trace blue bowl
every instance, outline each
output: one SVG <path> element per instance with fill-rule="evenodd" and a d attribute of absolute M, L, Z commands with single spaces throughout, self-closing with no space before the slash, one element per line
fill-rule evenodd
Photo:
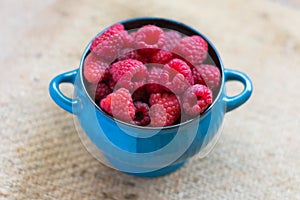
<path fill-rule="evenodd" d="M 168 19 L 156 18 L 136 18 L 119 22 L 123 24 L 127 30 L 139 28 L 145 25 L 152 24 L 160 27 L 174 30 L 182 33 L 186 35 L 199 35 L 207 41 L 208 45 L 208 52 L 209 56 L 205 63 L 214 63 L 220 70 L 222 79 L 220 87 L 215 99 L 211 106 L 200 116 L 194 118 L 176 125 L 164 127 L 143 127 L 134 125 L 115 119 L 104 112 L 97 106 L 86 90 L 83 75 L 83 66 L 84 60 L 89 53 L 90 42 L 87 46 L 82 56 L 79 68 L 56 76 L 51 82 L 49 86 L 50 95 L 57 105 L 74 115 L 79 134 L 88 151 L 100 161 L 116 169 L 129 174 L 144 177 L 152 177 L 164 175 L 174 171 L 183 165 L 188 159 L 196 154 L 202 157 L 206 156 L 211 150 L 219 137 L 225 113 L 230 111 L 238 107 L 244 103 L 250 98 L 252 91 L 252 85 L 251 81 L 247 75 L 239 71 L 224 68 L 222 61 L 216 49 L 210 41 L 202 34 L 196 30 L 182 23 Z M 245 86 L 241 93 L 234 96 L 227 96 L 225 89 L 225 81 L 239 81 Z M 74 85 L 74 96 L 72 99 L 64 95 L 59 88 L 60 83 L 70 83 Z"/>

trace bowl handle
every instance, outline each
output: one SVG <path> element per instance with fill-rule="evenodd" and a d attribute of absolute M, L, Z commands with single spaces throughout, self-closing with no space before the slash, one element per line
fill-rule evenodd
<path fill-rule="evenodd" d="M 234 96 L 227 96 L 227 94 L 224 98 L 225 103 L 226 101 L 226 112 L 233 110 L 241 105 L 247 101 L 250 97 L 252 93 L 253 88 L 251 80 L 245 73 L 235 70 L 230 69 L 226 69 L 224 70 L 225 78 L 225 83 L 228 81 L 237 81 L 241 82 L 244 86 L 244 88 L 242 92 L 241 93 Z"/>
<path fill-rule="evenodd" d="M 63 73 L 53 78 L 49 85 L 49 92 L 51 97 L 57 105 L 70 113 L 72 113 L 73 115 L 72 107 L 78 103 L 78 101 L 70 98 L 64 95 L 60 89 L 59 86 L 61 83 L 70 83 L 74 85 L 74 82 L 78 72 L 78 69 Z"/>

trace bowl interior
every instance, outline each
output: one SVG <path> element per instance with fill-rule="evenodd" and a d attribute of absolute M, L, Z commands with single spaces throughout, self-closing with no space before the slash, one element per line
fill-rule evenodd
<path fill-rule="evenodd" d="M 210 64 L 217 66 L 220 70 L 222 73 L 222 69 L 220 60 L 218 55 L 215 49 L 212 45 L 210 41 L 201 33 L 193 28 L 184 24 L 173 20 L 160 18 L 138 18 L 136 19 L 132 19 L 120 22 L 121 23 L 123 24 L 126 30 L 136 29 L 149 24 L 158 26 L 159 27 L 177 31 L 181 33 L 186 36 L 199 35 L 207 41 L 208 45 L 208 54 L 207 59 L 203 63 Z"/>
<path fill-rule="evenodd" d="M 201 33 L 195 29 L 180 22 L 168 19 L 160 18 L 149 18 L 136 18 L 117 22 L 123 24 L 126 30 L 131 30 L 140 28 L 146 25 L 155 25 L 161 28 L 169 29 L 170 30 L 174 30 L 182 34 L 187 36 L 198 35 L 202 37 L 206 41 L 208 45 L 208 52 L 206 60 L 202 63 L 206 64 L 210 64 L 214 65 L 220 69 L 221 78 L 220 85 L 218 91 L 214 96 L 214 100 L 212 104 L 201 114 L 201 117 L 207 114 L 213 106 L 219 97 L 224 85 L 224 77 L 223 66 L 220 58 L 215 48 L 211 42 Z M 86 89 L 87 83 L 83 77 L 83 64 L 86 57 L 90 52 L 89 48 L 92 42 L 90 42 L 85 51 L 81 60 L 80 67 L 80 74 L 84 90 L 93 104 L 94 104 L 96 108 L 100 111 L 106 116 L 123 124 L 140 129 L 164 129 L 175 128 L 184 124 L 186 124 L 194 120 L 196 117 L 175 125 L 168 126 L 162 127 L 146 127 L 134 125 L 126 122 L 121 121 L 112 117 L 104 112 L 94 101 L 90 96 Z M 104 32 L 108 28 L 98 33 L 95 38 Z"/>

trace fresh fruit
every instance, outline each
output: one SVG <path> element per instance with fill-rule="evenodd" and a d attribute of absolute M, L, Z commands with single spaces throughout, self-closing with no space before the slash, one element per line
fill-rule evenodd
<path fill-rule="evenodd" d="M 147 83 L 145 86 L 145 87 L 149 94 L 150 93 L 157 93 L 164 92 L 166 89 L 167 91 L 167 85 L 169 78 L 169 76 L 168 72 L 164 71 L 163 68 L 160 67 L 156 65 L 150 65 L 152 66 L 148 66 L 148 78 Z"/>
<path fill-rule="evenodd" d="M 109 63 L 113 61 L 118 56 L 119 52 L 123 47 L 124 45 L 124 37 L 126 37 L 126 33 L 122 24 L 116 24 L 94 39 L 89 49 L 103 60 L 107 61 Z"/>
<path fill-rule="evenodd" d="M 144 26 L 137 31 L 135 35 L 135 48 L 139 49 L 144 48 L 162 48 L 164 44 L 164 33 L 162 29 L 154 25 L 148 25 Z"/>
<path fill-rule="evenodd" d="M 169 77 L 169 81 L 167 84 L 167 88 L 176 94 L 180 94 L 184 92 L 187 88 L 191 86 L 194 82 L 191 70 L 187 63 L 179 59 L 176 58 L 172 60 L 169 63 L 164 66 L 164 70 L 167 72 L 168 72 Z"/>
<path fill-rule="evenodd" d="M 150 106 L 150 110 L 151 126 L 168 126 L 173 124 L 180 116 L 180 103 L 176 95 L 167 93 L 154 93 L 150 95 L 149 103 L 151 107 Z"/>
<path fill-rule="evenodd" d="M 194 84 L 194 82 L 191 69 L 190 68 L 187 63 L 179 59 L 176 58 L 172 60 L 166 65 L 165 64 L 165 68 L 170 68 L 183 75 L 189 84 L 192 85 Z"/>
<path fill-rule="evenodd" d="M 133 120 L 133 124 L 141 126 L 146 126 L 150 123 L 149 108 L 148 104 L 141 102 L 140 103 L 139 101 L 134 103 L 135 109 L 135 115 Z"/>
<path fill-rule="evenodd" d="M 180 33 L 176 31 L 172 30 L 171 30 L 164 32 L 164 44 L 163 49 L 168 51 L 172 52 L 174 48 L 180 41 L 182 37 Z"/>
<path fill-rule="evenodd" d="M 173 49 L 175 53 L 181 56 L 189 62 L 193 64 L 194 65 L 200 64 L 206 59 L 208 48 L 207 42 L 201 37 L 199 36 L 189 36 L 191 37 L 186 37 L 182 38 L 178 44 Z"/>
<path fill-rule="evenodd" d="M 97 56 L 91 53 L 86 58 L 84 62 L 84 68 L 83 66 L 84 76 L 88 82 L 93 83 L 97 83 L 105 79 L 108 75 L 108 69 L 109 65 L 106 63 L 97 58 Z"/>
<path fill-rule="evenodd" d="M 124 88 L 121 88 L 116 91 L 110 94 L 105 98 L 101 100 L 100 105 L 101 108 L 109 114 L 118 119 L 128 122 L 133 120 L 135 115 L 135 108 L 132 100 L 131 95 L 128 90 Z"/>
<path fill-rule="evenodd" d="M 101 100 L 111 93 L 112 91 L 104 82 L 100 82 L 97 84 L 93 84 L 89 86 L 88 90 L 91 96 L 95 101 L 98 105 L 99 104 Z"/>
<path fill-rule="evenodd" d="M 132 59 L 128 59 L 126 60 L 122 60 L 112 64 L 110 68 L 110 72 L 114 81 L 115 81 L 118 87 L 122 87 L 126 88 L 130 90 L 134 90 L 142 86 L 146 81 L 148 74 L 148 72 L 146 66 L 141 62 L 137 60 Z"/>
<path fill-rule="evenodd" d="M 154 53 L 153 54 L 150 59 L 150 63 L 161 64 L 166 64 L 173 59 L 173 54 L 171 52 L 163 50 L 160 50 Z"/>
<path fill-rule="evenodd" d="M 193 116 L 199 115 L 201 113 L 212 103 L 212 93 L 210 89 L 204 85 L 196 84 L 187 89 L 183 96 L 183 103 L 182 105 L 184 110 L 186 114 Z"/>
<path fill-rule="evenodd" d="M 146 89 L 147 83 L 146 85 L 142 85 L 144 86 L 137 88 L 134 92 L 133 90 L 132 97 L 133 101 L 139 101 L 143 102 L 148 103 L 149 97 L 150 95 Z"/>
<path fill-rule="evenodd" d="M 137 60 L 143 63 L 143 64 L 147 63 L 149 59 L 148 58 L 147 56 L 142 54 L 140 50 L 135 50 L 131 48 L 126 48 L 122 50 L 121 50 L 120 54 L 117 59 L 119 61 L 128 59 L 132 59 Z"/>
<path fill-rule="evenodd" d="M 221 76 L 220 73 L 219 69 L 215 66 L 206 64 L 201 64 L 203 65 L 195 66 L 195 68 L 193 70 L 193 75 L 195 83 L 206 85 L 213 91 L 217 89 L 220 83 L 221 78 L 219 77 Z"/>
<path fill-rule="evenodd" d="M 116 24 L 105 31 L 93 40 L 90 48 L 90 52 L 84 61 L 83 72 L 88 93 L 95 102 L 104 111 L 108 114 L 117 119 L 140 126 L 151 126 L 160 127 L 178 124 L 184 121 L 201 114 L 212 104 L 213 98 L 219 88 L 221 77 L 220 70 L 215 66 L 207 64 L 206 60 L 208 48 L 208 44 L 201 36 L 195 35 L 182 37 L 182 34 L 173 30 L 166 30 L 154 25 L 146 25 L 138 29 L 127 32 L 122 24 Z"/>

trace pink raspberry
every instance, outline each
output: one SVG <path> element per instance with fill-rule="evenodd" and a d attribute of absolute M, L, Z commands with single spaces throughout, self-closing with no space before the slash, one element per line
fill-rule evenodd
<path fill-rule="evenodd" d="M 139 48 L 137 49 L 144 48 L 161 48 L 164 44 L 164 33 L 162 29 L 154 25 L 147 25 L 142 27 L 136 32 L 135 37 L 135 48 Z"/>
<path fill-rule="evenodd" d="M 123 25 L 121 24 L 116 24 L 112 26 L 108 29 L 112 30 L 119 31 L 124 31 L 125 30 Z"/>
<path fill-rule="evenodd" d="M 105 79 L 108 75 L 108 69 L 109 65 L 106 63 L 98 59 L 97 56 L 92 53 L 90 53 L 85 59 L 83 68 L 84 76 L 88 82 L 93 83 L 97 83 Z"/>
<path fill-rule="evenodd" d="M 203 65 L 195 66 L 195 68 L 193 70 L 193 75 L 195 83 L 206 85 L 213 91 L 214 91 L 217 89 L 218 89 L 220 83 L 221 77 L 219 69 L 215 66 L 206 64 L 201 64 Z"/>
<path fill-rule="evenodd" d="M 196 35 L 194 36 L 186 37 L 182 38 L 178 44 L 174 47 L 174 52 L 186 59 L 186 60 L 194 65 L 200 64 L 205 60 L 207 55 L 208 47 L 207 42 L 201 37 Z"/>
<path fill-rule="evenodd" d="M 195 116 L 200 114 L 201 113 L 212 103 L 212 91 L 207 87 L 204 85 L 196 84 L 187 89 L 183 96 L 183 103 L 182 105 L 185 112 L 187 114 L 191 116 Z"/>
<path fill-rule="evenodd" d="M 173 54 L 171 52 L 163 50 L 160 50 L 158 51 L 152 55 L 150 59 L 150 63 L 165 64 L 172 60 L 173 58 Z"/>
<path fill-rule="evenodd" d="M 137 60 L 145 64 L 146 63 L 148 62 L 148 57 L 142 54 L 141 53 L 139 50 L 135 50 L 131 48 L 124 48 L 126 49 L 122 49 L 119 56 L 118 57 L 118 61 L 129 59 L 132 59 Z"/>
<path fill-rule="evenodd" d="M 179 59 L 176 58 L 172 60 L 166 65 L 165 64 L 165 68 L 169 68 L 173 69 L 177 72 L 183 75 L 191 86 L 192 84 L 193 86 L 194 82 L 191 69 L 190 68 L 187 63 Z"/>
<path fill-rule="evenodd" d="M 141 102 L 136 102 L 134 103 L 135 109 L 135 115 L 133 120 L 133 124 L 140 126 L 147 126 L 150 122 L 149 110 L 149 106 L 145 103 Z"/>
<path fill-rule="evenodd" d="M 151 127 L 152 126 L 168 126 L 174 124 L 174 123 L 180 116 L 180 103 L 176 95 L 167 93 L 154 93 L 150 95 L 149 104 L 151 105 L 150 110 Z"/>
<path fill-rule="evenodd" d="M 123 48 L 124 44 L 124 38 L 126 34 L 126 31 L 124 30 L 124 26 L 120 24 L 116 24 L 105 31 L 100 35 L 92 41 L 92 43 L 90 47 L 90 50 L 95 53 L 95 54 L 108 62 L 110 62 L 114 60 L 117 56 L 120 50 Z"/>
<path fill-rule="evenodd" d="M 142 86 L 146 81 L 148 74 L 148 72 L 146 66 L 141 62 L 137 60 L 129 59 L 120 61 L 117 62 L 112 64 L 110 70 L 111 75 L 112 73 L 112 77 L 119 87 L 124 87 L 130 90 L 134 90 Z"/>
<path fill-rule="evenodd" d="M 166 88 L 169 78 L 169 74 L 161 68 L 156 66 L 149 66 L 148 69 L 148 78 L 147 83 L 145 86 L 145 87 L 149 94 L 150 93 L 158 93 L 163 92 L 168 89 Z"/>
<path fill-rule="evenodd" d="M 129 122 L 133 120 L 135 115 L 135 108 L 132 100 L 131 95 L 128 90 L 124 88 L 121 88 L 116 91 L 110 94 L 105 98 L 101 100 L 100 105 L 101 108 L 109 114 L 118 119 L 122 120 L 126 122 Z"/>
<path fill-rule="evenodd" d="M 136 32 L 127 33 L 126 31 L 126 34 L 124 36 L 124 47 L 127 48 L 132 48 L 134 44 L 135 36 Z"/>
<path fill-rule="evenodd" d="M 172 52 L 175 46 L 178 44 L 182 37 L 180 33 L 179 32 L 172 30 L 168 30 L 170 31 L 165 31 L 164 36 L 164 44 L 163 49 L 168 51 Z"/>
<path fill-rule="evenodd" d="M 164 66 L 164 70 L 168 72 L 169 76 L 169 81 L 167 84 L 167 86 L 173 93 L 178 94 L 179 94 L 185 91 L 189 86 L 194 84 L 192 73 L 190 68 L 187 63 L 179 59 L 176 58 L 172 60 L 169 63 Z"/>
<path fill-rule="evenodd" d="M 105 83 L 101 82 L 97 84 L 93 84 L 88 87 L 88 90 L 90 95 L 95 101 L 95 103 L 99 104 L 102 99 L 106 97 L 106 96 L 112 92 L 112 91 Z"/>

